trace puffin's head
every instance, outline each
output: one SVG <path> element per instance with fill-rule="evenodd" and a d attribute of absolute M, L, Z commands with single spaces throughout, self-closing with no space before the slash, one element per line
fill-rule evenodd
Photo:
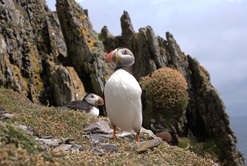
<path fill-rule="evenodd" d="M 93 106 L 97 106 L 104 105 L 104 100 L 99 96 L 95 94 L 91 93 L 88 94 L 82 99 L 89 103 L 93 105 Z"/>
<path fill-rule="evenodd" d="M 112 62 L 116 63 L 117 66 L 130 66 L 135 63 L 135 58 L 133 54 L 129 49 L 125 48 L 118 48 L 112 51 L 107 55 L 105 59 L 107 63 L 108 62 Z"/>

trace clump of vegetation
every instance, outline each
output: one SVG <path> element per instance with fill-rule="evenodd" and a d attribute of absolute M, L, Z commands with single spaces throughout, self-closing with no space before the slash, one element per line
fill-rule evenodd
<path fill-rule="evenodd" d="M 169 68 L 159 68 L 161 69 L 157 70 L 150 75 L 141 78 L 140 83 L 143 89 L 146 91 L 147 95 L 147 99 L 153 104 L 154 108 L 159 110 L 161 113 L 167 117 L 167 115 L 175 115 L 173 114 L 181 115 L 182 112 L 186 109 L 188 102 L 189 99 L 187 91 L 187 83 L 185 79 L 182 74 L 177 71 L 177 70 Z"/>

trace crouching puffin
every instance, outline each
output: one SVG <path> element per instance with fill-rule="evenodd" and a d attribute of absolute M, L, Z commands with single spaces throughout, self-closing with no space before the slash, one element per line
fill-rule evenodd
<path fill-rule="evenodd" d="M 99 96 L 95 94 L 91 93 L 89 93 L 84 96 L 83 100 L 78 100 L 72 101 L 61 107 L 64 109 L 82 110 L 83 110 L 87 112 L 87 113 L 91 115 L 98 116 L 99 114 L 99 109 L 95 107 L 97 106 L 104 105 L 104 100 Z"/>
<path fill-rule="evenodd" d="M 105 104 L 107 114 L 110 120 L 111 124 L 113 128 L 113 139 L 117 139 L 116 134 L 116 127 L 118 127 L 125 131 L 129 131 L 129 132 L 134 130 L 136 133 L 136 141 L 140 143 L 140 132 L 142 124 L 142 105 L 141 98 L 142 90 L 139 84 L 135 78 L 132 74 L 132 66 L 135 62 L 135 58 L 133 54 L 129 49 L 125 48 L 121 48 L 111 51 L 105 58 L 106 62 L 112 62 L 116 64 L 116 68 L 114 72 L 107 81 L 104 88 Z"/>

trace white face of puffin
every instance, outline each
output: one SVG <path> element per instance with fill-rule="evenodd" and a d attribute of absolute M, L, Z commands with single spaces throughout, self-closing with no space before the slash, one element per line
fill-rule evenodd
<path fill-rule="evenodd" d="M 89 103 L 95 106 L 105 105 L 104 104 L 104 100 L 99 96 L 95 94 L 91 93 L 87 94 L 84 98 L 84 100 L 85 100 Z"/>
<path fill-rule="evenodd" d="M 108 62 L 112 62 L 116 63 L 117 66 L 130 66 L 134 64 L 135 60 L 135 58 L 133 54 L 129 49 L 125 48 L 120 48 L 116 49 L 111 52 L 106 56 L 105 60 Z"/>

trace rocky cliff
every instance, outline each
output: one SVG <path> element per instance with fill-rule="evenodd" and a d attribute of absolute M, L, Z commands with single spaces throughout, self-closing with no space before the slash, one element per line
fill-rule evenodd
<path fill-rule="evenodd" d="M 91 92 L 102 95 L 105 82 L 112 71 L 112 67 L 104 63 L 103 59 L 105 54 L 116 47 L 126 47 L 132 50 L 136 58 L 136 62 L 134 68 L 134 75 L 137 80 L 162 67 L 171 67 L 176 69 L 181 72 L 187 81 L 190 100 L 184 116 L 179 118 L 176 124 L 172 126 L 166 126 L 155 116 L 146 116 L 151 110 L 146 107 L 143 111 L 144 127 L 148 128 L 152 125 L 157 127 L 159 132 L 168 130 L 173 136 L 176 144 L 178 137 L 192 137 L 201 142 L 212 141 L 215 146 L 220 150 L 219 160 L 222 165 L 245 165 L 241 154 L 236 147 L 236 138 L 229 125 L 229 118 L 225 111 L 224 104 L 214 87 L 210 82 L 210 77 L 207 71 L 192 57 L 184 54 L 171 33 L 166 32 L 166 39 L 156 35 L 150 26 L 144 28 L 140 28 L 139 32 L 135 32 L 132 25 L 131 20 L 127 12 L 124 12 L 121 18 L 122 36 L 112 36 L 107 27 L 103 27 L 101 33 L 97 34 L 94 30 L 87 15 L 87 11 L 82 9 L 75 1 L 65 0 L 57 0 L 56 4 L 57 12 L 51 12 L 44 1 L 20 0 L 0 0 L 0 86 L 12 89 L 28 97 L 32 102 L 52 106 L 59 106 L 76 99 L 80 99 L 84 96 L 85 92 Z M 105 114 L 102 110 L 101 114 Z"/>

